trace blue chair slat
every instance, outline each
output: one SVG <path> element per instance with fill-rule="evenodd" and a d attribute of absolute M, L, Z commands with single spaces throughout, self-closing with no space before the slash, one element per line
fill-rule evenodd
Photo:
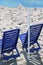
<path fill-rule="evenodd" d="M 38 40 L 42 27 L 42 25 L 38 24 L 40 25 L 34 25 L 30 27 L 30 42 Z"/>
<path fill-rule="evenodd" d="M 19 29 L 15 29 L 13 30 L 5 31 L 3 35 L 2 46 L 1 53 L 5 59 L 8 57 L 3 54 L 9 51 L 13 51 L 13 49 L 16 49 L 17 53 L 18 53 L 17 56 L 16 55 L 13 57 L 21 56 L 20 55 L 17 49 L 16 48 L 18 40 L 19 34 L 20 29 L 19 31 Z M 7 60 L 11 57 L 9 55 Z M 12 56 L 13 56 L 13 55 L 12 54 Z"/>
<path fill-rule="evenodd" d="M 15 30 L 4 32 L 3 40 L 3 50 L 6 51 L 4 49 L 9 48 L 8 50 L 11 49 L 12 46 L 12 49 L 16 47 L 17 42 L 19 34 L 19 32 L 17 28 L 16 30 Z"/>
<path fill-rule="evenodd" d="M 37 40 L 38 40 L 40 33 L 42 29 L 42 24 L 32 25 L 32 26 L 30 26 L 30 45 L 33 45 L 34 43 L 37 43 L 38 46 L 38 48 L 30 49 L 30 52 L 34 52 L 35 50 L 38 51 L 40 49 L 40 46 Z M 20 35 L 20 39 L 21 39 L 21 41 L 24 48 L 26 49 L 27 52 L 27 47 L 28 47 L 28 32 L 25 33 Z M 23 42 L 22 38 L 24 38 L 24 42 Z M 22 35 L 24 35 L 24 37 Z M 25 37 L 25 36 L 27 36 Z M 26 38 L 27 37 L 27 38 Z"/>

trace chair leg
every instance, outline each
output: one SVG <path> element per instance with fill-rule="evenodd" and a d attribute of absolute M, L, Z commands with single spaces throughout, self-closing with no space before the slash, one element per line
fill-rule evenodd
<path fill-rule="evenodd" d="M 1 57 L 2 59 L 2 55 L 1 53 Z"/>
<path fill-rule="evenodd" d="M 40 50 L 41 48 L 38 42 L 37 43 L 37 44 L 39 48 Z"/>
<path fill-rule="evenodd" d="M 12 56 L 14 52 L 12 50 Z"/>
<path fill-rule="evenodd" d="M 20 55 L 18 49 L 16 47 L 17 54 L 18 52 L 17 56 L 19 57 Z"/>

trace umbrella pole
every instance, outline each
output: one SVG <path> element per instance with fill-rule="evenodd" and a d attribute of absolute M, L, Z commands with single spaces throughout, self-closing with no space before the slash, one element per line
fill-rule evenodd
<path fill-rule="evenodd" d="M 30 59 L 30 8 L 28 8 L 28 16 L 29 14 L 28 19 L 28 23 L 29 21 L 28 26 L 28 59 Z"/>

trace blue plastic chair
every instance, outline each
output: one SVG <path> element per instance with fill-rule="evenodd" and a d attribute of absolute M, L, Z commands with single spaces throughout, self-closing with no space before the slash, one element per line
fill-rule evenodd
<path fill-rule="evenodd" d="M 16 58 L 20 56 L 20 55 L 17 48 L 17 44 L 19 35 L 19 31 L 21 31 L 19 29 L 15 29 L 13 30 L 5 31 L 3 35 L 3 39 L 1 41 L 0 39 L 0 44 L 1 54 L 1 58 L 2 56 L 4 60 L 7 60 L 11 58 Z M 3 53 L 11 52 L 12 50 L 12 54 L 9 56 L 8 56 Z M 18 53 L 14 55 L 13 52 L 13 51 L 15 48 L 17 52 Z"/>
<path fill-rule="evenodd" d="M 36 24 L 38 25 L 34 25 L 30 26 L 30 46 L 35 44 L 36 42 L 38 46 L 39 47 L 35 48 L 34 47 L 30 49 L 30 52 L 39 51 L 40 48 L 41 50 L 39 43 L 38 44 L 38 39 L 42 29 L 42 24 Z M 28 42 L 28 32 L 25 33 L 20 35 L 20 37 L 22 44 L 23 48 L 25 48 L 27 52 Z"/>

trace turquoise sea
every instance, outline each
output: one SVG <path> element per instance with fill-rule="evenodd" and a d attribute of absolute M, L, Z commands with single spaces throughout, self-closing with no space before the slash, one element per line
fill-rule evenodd
<path fill-rule="evenodd" d="M 12 7 L 16 7 L 20 4 L 21 4 L 26 7 L 43 7 L 43 0 L 0 0 L 0 6 L 5 6 Z"/>

